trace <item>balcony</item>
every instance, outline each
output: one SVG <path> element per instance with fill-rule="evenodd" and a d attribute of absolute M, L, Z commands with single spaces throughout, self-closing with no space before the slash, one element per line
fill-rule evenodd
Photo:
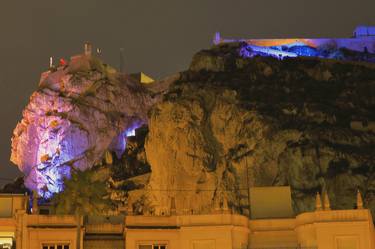
<path fill-rule="evenodd" d="M 55 215 L 29 215 L 27 218 L 27 226 L 30 227 L 76 227 L 76 220 L 74 216 L 68 215 L 63 215 L 59 216 Z M 82 225 L 82 221 L 81 219 L 81 223 Z"/>
<path fill-rule="evenodd" d="M 365 209 L 357 209 L 355 210 L 340 210 L 320 211 L 310 212 L 301 214 L 296 217 L 297 226 L 316 223 L 321 222 L 341 222 L 366 221 L 370 222 L 372 219 L 369 210 Z"/>
<path fill-rule="evenodd" d="M 85 229 L 86 233 L 95 234 L 122 234 L 123 232 L 123 224 L 115 224 L 106 223 L 102 224 L 89 224 L 85 225 Z"/>

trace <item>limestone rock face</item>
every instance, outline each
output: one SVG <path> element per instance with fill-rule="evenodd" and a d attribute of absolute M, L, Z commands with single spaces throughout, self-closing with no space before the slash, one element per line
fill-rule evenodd
<path fill-rule="evenodd" d="M 163 101 L 155 105 L 150 111 L 149 130 L 145 145 L 146 154 L 152 172 L 147 190 L 151 210 L 161 213 L 168 211 L 172 198 L 176 200 L 176 210 L 201 213 L 209 212 L 220 206 L 227 200 L 230 208 L 236 212 L 248 214 L 248 186 L 291 185 L 294 213 L 314 210 L 316 192 L 327 189 L 333 209 L 354 208 L 357 188 L 361 191 L 367 206 L 375 211 L 375 171 L 375 131 L 371 128 L 375 118 L 375 68 L 373 64 L 357 64 L 349 62 L 297 58 L 280 61 L 272 58 L 261 58 L 245 59 L 238 56 L 238 46 L 231 44 L 199 52 L 194 58 L 190 69 L 183 73 L 171 86 Z"/>
<path fill-rule="evenodd" d="M 149 108 L 158 98 L 151 97 L 151 92 L 139 84 L 130 81 L 124 76 L 119 75 L 116 71 L 92 56 L 77 56 L 72 58 L 68 65 L 50 70 L 42 75 L 38 90 L 33 93 L 27 106 L 23 112 L 23 117 L 15 129 L 12 140 L 12 146 L 11 161 L 16 164 L 25 175 L 25 183 L 28 188 L 38 190 L 39 194 L 47 198 L 53 193 L 62 190 L 62 177 L 69 177 L 71 169 L 77 169 L 84 170 L 96 164 L 100 163 L 106 151 L 111 150 L 120 155 L 125 150 L 126 137 L 136 128 L 147 122 L 147 112 Z"/>

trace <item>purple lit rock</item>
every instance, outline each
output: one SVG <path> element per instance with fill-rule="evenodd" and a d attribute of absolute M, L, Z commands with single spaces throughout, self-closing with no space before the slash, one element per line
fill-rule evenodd
<path fill-rule="evenodd" d="M 72 58 L 68 65 L 47 72 L 42 75 L 38 90 L 33 93 L 27 106 L 23 112 L 23 117 L 15 129 L 12 140 L 12 148 L 11 161 L 16 164 L 26 177 L 25 183 L 30 189 L 37 190 L 41 196 L 48 198 L 52 193 L 59 192 L 63 187 L 62 182 L 64 177 L 69 177 L 72 168 L 83 170 L 101 162 L 105 151 L 109 149 L 121 155 L 125 147 L 126 137 L 133 130 L 147 121 L 147 112 L 151 106 L 159 98 L 152 98 L 149 90 L 138 83 L 132 82 L 125 76 L 119 74 L 113 69 L 94 57 L 77 56 Z"/>

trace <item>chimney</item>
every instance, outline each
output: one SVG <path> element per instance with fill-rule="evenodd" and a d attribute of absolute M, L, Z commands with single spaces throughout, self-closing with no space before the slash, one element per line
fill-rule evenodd
<path fill-rule="evenodd" d="M 49 59 L 49 68 L 52 68 L 53 66 L 53 59 L 52 55 Z"/>

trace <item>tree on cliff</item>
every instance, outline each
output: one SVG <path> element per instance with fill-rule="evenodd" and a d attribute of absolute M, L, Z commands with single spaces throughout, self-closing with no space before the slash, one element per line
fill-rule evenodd
<path fill-rule="evenodd" d="M 14 181 L 7 184 L 2 187 L 4 188 L 0 188 L 0 193 L 5 193 L 22 194 L 26 193 L 30 194 L 31 192 L 30 190 L 26 188 L 24 183 L 24 179 L 23 177 L 19 177 L 14 180 Z"/>
<path fill-rule="evenodd" d="M 91 215 L 102 214 L 111 209 L 112 205 L 111 201 L 107 198 L 108 194 L 105 182 L 101 179 L 98 178 L 98 173 L 93 169 L 84 171 L 76 170 L 71 174 L 71 179 L 64 179 L 64 191 L 55 195 L 52 200 L 53 205 L 55 209 L 56 214 L 74 214 L 76 218 L 77 236 L 76 248 L 80 249 L 81 227 L 81 220 L 84 215 Z"/>

